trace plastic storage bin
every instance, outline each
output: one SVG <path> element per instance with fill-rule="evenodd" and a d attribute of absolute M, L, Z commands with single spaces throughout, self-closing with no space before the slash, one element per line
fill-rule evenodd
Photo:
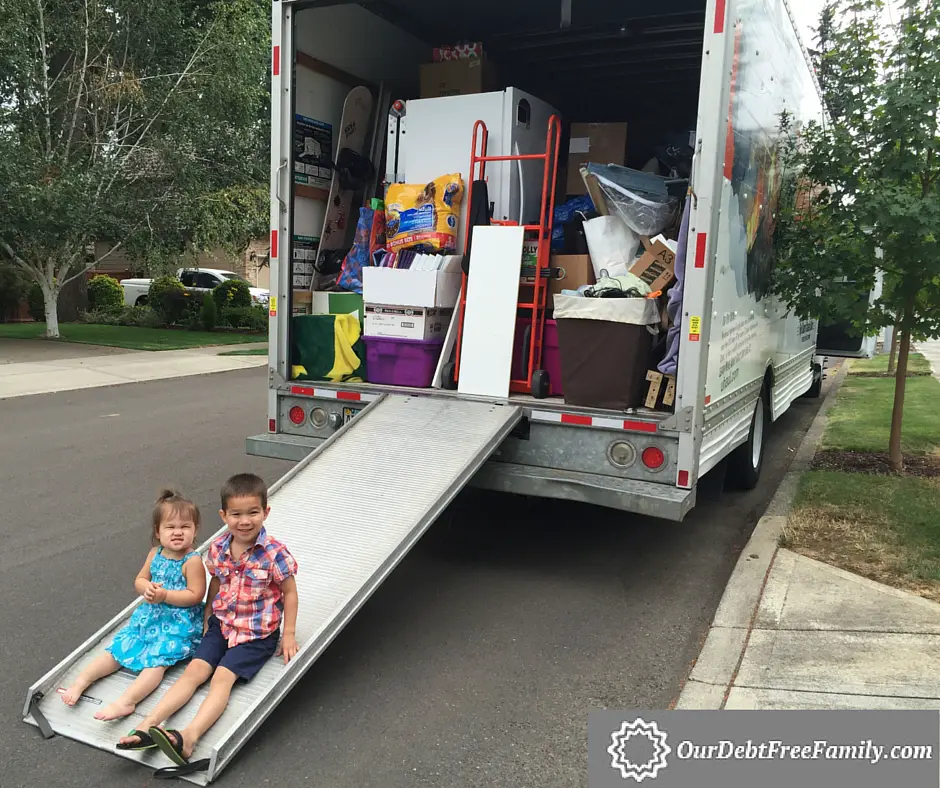
<path fill-rule="evenodd" d="M 548 372 L 550 384 L 550 396 L 563 396 L 562 373 L 557 324 L 556 320 L 545 320 L 544 344 L 542 358 L 542 368 Z M 526 377 L 528 370 L 528 346 L 526 342 L 529 338 L 526 330 L 531 323 L 531 318 L 518 317 L 516 323 L 516 330 L 514 338 L 512 372 L 514 378 L 521 379 Z"/>
<path fill-rule="evenodd" d="M 371 383 L 424 388 L 430 387 L 443 346 L 444 338 L 425 340 L 365 336 L 368 378 Z"/>

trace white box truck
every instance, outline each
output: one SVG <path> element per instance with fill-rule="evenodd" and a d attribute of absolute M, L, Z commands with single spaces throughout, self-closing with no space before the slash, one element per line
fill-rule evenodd
<path fill-rule="evenodd" d="M 728 481 L 746 489 L 758 484 L 767 429 L 799 397 L 820 392 L 823 357 L 870 354 L 870 343 L 843 341 L 835 350 L 817 347 L 817 323 L 799 319 L 767 290 L 774 259 L 774 226 L 780 181 L 779 119 L 786 111 L 797 125 L 823 116 L 819 89 L 786 0 L 666 0 L 655 7 L 621 0 L 569 4 L 531 0 L 509 4 L 488 0 L 443 10 L 430 0 L 402 0 L 357 4 L 276 0 L 273 4 L 271 192 L 271 281 L 268 432 L 247 437 L 248 454 L 302 460 L 350 421 L 363 407 L 385 396 L 410 396 L 417 402 L 479 400 L 442 387 L 411 390 L 373 384 L 299 381 L 292 376 L 292 319 L 298 295 L 290 280 L 295 239 L 319 234 L 326 202 L 298 188 L 293 150 L 294 117 L 314 118 L 336 129 L 347 91 L 360 84 L 400 100 L 414 140 L 384 167 L 386 180 L 423 180 L 452 171 L 443 151 L 460 150 L 460 174 L 468 179 L 473 113 L 499 114 L 514 94 L 533 99 L 532 116 L 555 110 L 567 121 L 625 122 L 638 169 L 659 141 L 684 129 L 694 151 L 690 180 L 690 212 L 684 259 L 675 261 L 684 274 L 674 412 L 641 408 L 616 411 L 567 405 L 562 397 L 509 396 L 491 402 L 520 409 L 520 420 L 467 481 L 471 485 L 529 495 L 573 499 L 680 522 L 694 504 L 699 480 L 727 459 Z M 495 62 L 503 87 L 491 88 L 466 60 L 428 64 L 435 45 L 479 39 L 488 64 Z M 431 68 L 434 87 L 462 95 L 461 111 L 448 113 L 446 99 L 440 99 L 440 135 L 428 134 L 436 99 L 420 95 L 419 72 Z M 524 183 L 507 164 L 505 178 L 491 175 L 490 193 L 513 214 L 521 200 L 505 190 Z M 508 141 L 514 119 L 490 124 Z M 409 472 L 423 473 L 417 459 L 407 458 Z M 529 135 L 543 148 L 544 134 Z"/>

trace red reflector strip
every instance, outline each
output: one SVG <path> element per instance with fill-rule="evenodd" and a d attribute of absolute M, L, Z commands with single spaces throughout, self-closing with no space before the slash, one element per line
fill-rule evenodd
<path fill-rule="evenodd" d="M 679 470 L 677 478 L 677 485 L 680 487 L 689 487 L 689 480 L 690 476 L 689 471 L 685 470 Z"/>
<path fill-rule="evenodd" d="M 707 234 L 703 232 L 697 234 L 696 247 L 696 252 L 694 266 L 695 268 L 700 269 L 705 267 L 705 256 L 706 250 Z"/>
<path fill-rule="evenodd" d="M 273 260 L 278 258 L 278 229 L 272 229 L 271 232 L 270 256 Z"/>
<path fill-rule="evenodd" d="M 711 396 L 709 395 L 707 395 L 704 400 L 704 404 L 707 405 L 711 402 Z"/>
<path fill-rule="evenodd" d="M 623 430 L 651 433 L 657 433 L 657 424 L 653 422 L 635 421 L 627 420 L 623 422 Z"/>
<path fill-rule="evenodd" d="M 273 48 L 272 67 L 273 76 L 279 76 L 280 72 L 280 46 L 276 44 Z"/>
<path fill-rule="evenodd" d="M 362 394 L 358 392 L 340 391 L 295 385 L 291 387 L 290 393 L 294 395 L 314 397 L 347 401 L 364 402 L 370 402 L 375 400 L 378 395 Z"/>
<path fill-rule="evenodd" d="M 627 420 L 610 418 L 596 417 L 574 414 L 551 412 L 534 411 L 529 415 L 532 421 L 550 422 L 592 427 L 649 433 L 655 433 L 659 430 L 656 422 L 636 420 Z"/>
<path fill-rule="evenodd" d="M 561 423 L 574 424 L 585 426 L 592 426 L 592 418 L 588 416 L 583 416 L 572 414 L 563 414 L 561 416 Z"/>
<path fill-rule="evenodd" d="M 275 433 L 277 428 L 276 427 L 276 419 L 271 418 L 273 419 L 269 419 L 268 431 L 272 433 Z"/>
<path fill-rule="evenodd" d="M 714 27 L 714 34 L 721 34 L 724 32 L 726 11 L 726 0 L 716 0 L 716 13 Z"/>

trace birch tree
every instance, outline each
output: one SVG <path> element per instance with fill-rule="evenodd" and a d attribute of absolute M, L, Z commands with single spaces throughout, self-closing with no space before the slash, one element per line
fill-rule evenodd
<path fill-rule="evenodd" d="M 0 203 L 0 251 L 43 290 L 48 337 L 58 337 L 57 300 L 62 287 L 100 262 L 90 251 L 96 241 L 106 241 L 107 255 L 123 248 L 136 254 L 173 256 L 193 245 L 219 242 L 211 206 L 221 193 L 262 188 L 266 183 L 269 46 L 267 8 L 254 0 L 161 0 L 156 4 L 125 0 L 0 0 Z"/>

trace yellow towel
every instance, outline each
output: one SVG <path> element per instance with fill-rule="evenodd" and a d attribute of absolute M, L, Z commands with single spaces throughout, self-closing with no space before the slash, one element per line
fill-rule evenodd
<path fill-rule="evenodd" d="M 347 377 L 361 366 L 361 361 L 353 350 L 353 346 L 360 338 L 360 326 L 358 316 L 354 314 L 340 314 L 335 316 L 334 335 L 334 364 L 327 376 L 329 380 L 336 382 L 347 380 L 359 380 Z"/>

